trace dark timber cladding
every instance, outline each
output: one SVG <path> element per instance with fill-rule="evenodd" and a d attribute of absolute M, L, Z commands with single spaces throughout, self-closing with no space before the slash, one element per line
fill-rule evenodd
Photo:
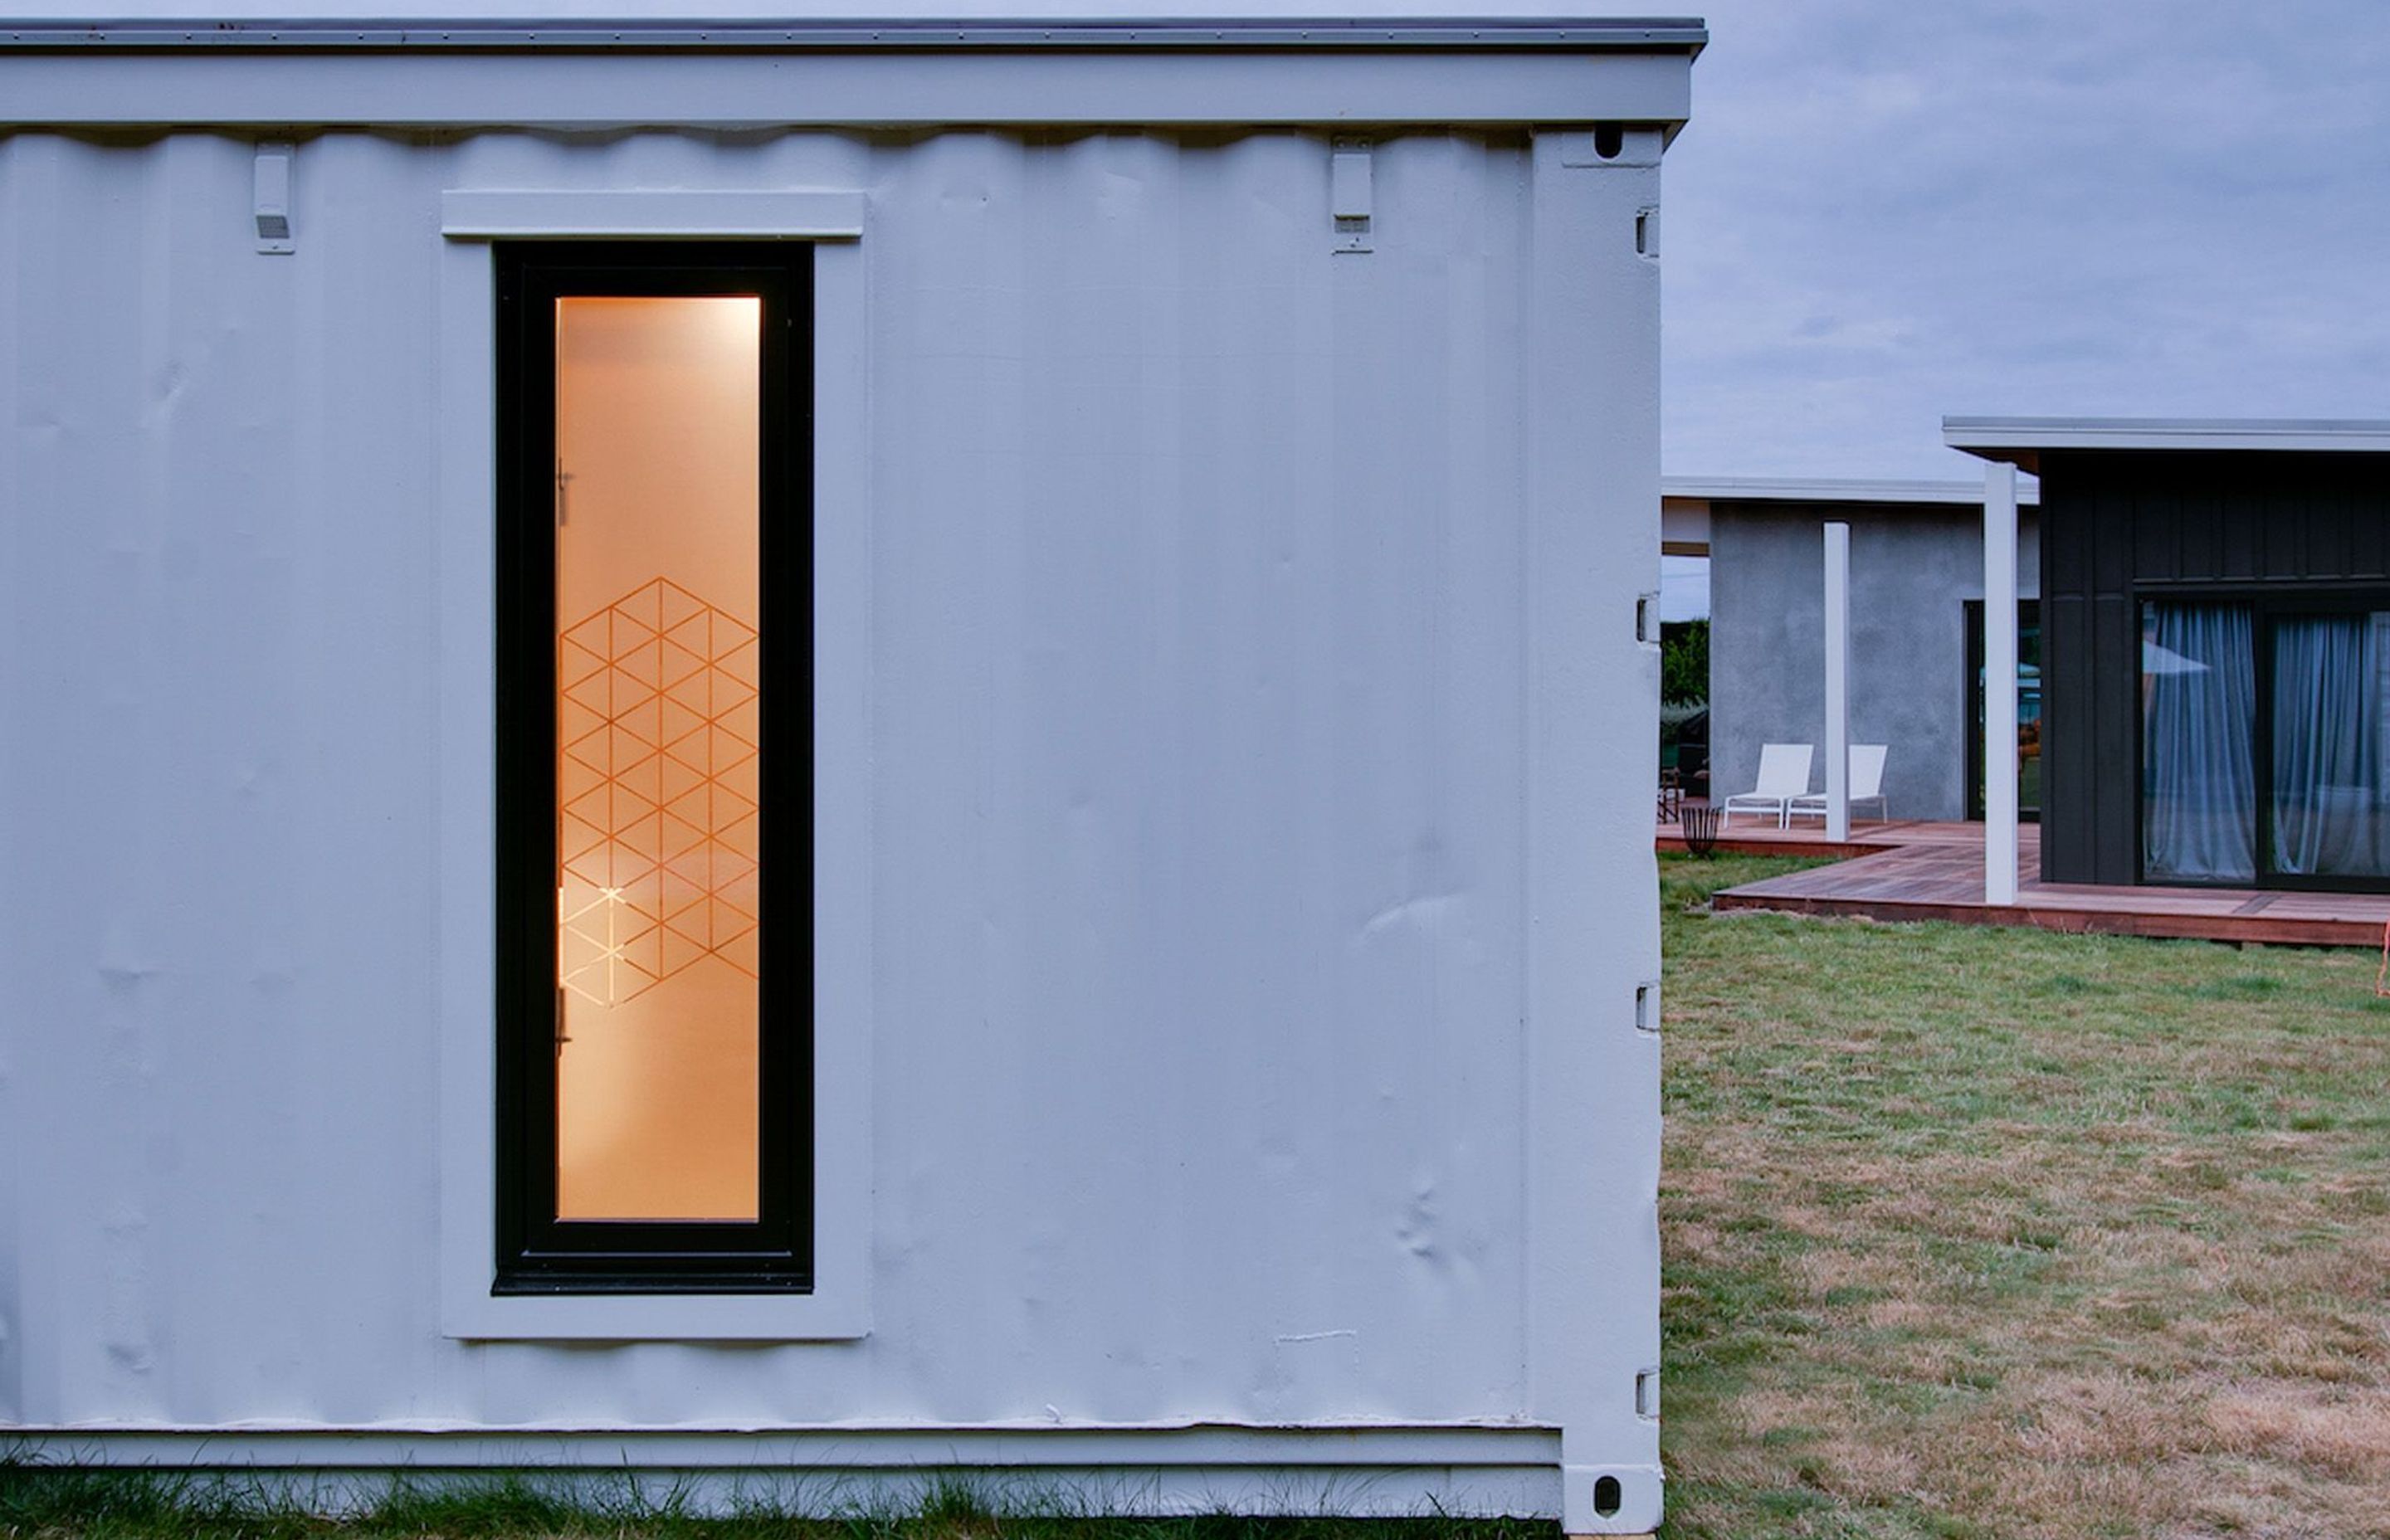
<path fill-rule="evenodd" d="M 2350 452 L 2043 450 L 2039 453 L 2045 712 L 2042 878 L 2050 882 L 2124 884 L 2138 881 L 2139 854 L 2140 602 L 2231 589 L 2376 586 L 2390 581 L 2390 456 Z"/>

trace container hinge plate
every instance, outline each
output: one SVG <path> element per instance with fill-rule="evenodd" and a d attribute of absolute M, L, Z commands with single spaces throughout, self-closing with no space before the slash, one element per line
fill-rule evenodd
<path fill-rule="evenodd" d="M 1331 142 L 1330 214 L 1337 239 L 1333 251 L 1337 254 L 1365 254 L 1371 250 L 1370 239 L 1373 216 L 1372 144 L 1367 138 L 1341 136 Z"/>
<path fill-rule="evenodd" d="M 257 144 L 253 170 L 253 214 L 257 252 L 263 254 L 290 254 L 296 250 L 291 219 L 293 166 L 296 148 L 290 142 L 266 141 Z"/>

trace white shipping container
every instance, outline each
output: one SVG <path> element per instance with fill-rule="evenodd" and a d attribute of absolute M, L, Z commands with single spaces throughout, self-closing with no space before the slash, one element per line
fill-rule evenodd
<path fill-rule="evenodd" d="M 1581 20 L 668 22 L 634 18 L 536 26 L 469 20 L 0 25 L 0 1439 L 40 1457 L 306 1472 L 556 1466 L 865 1486 L 979 1470 L 1075 1489 L 1118 1508 L 1540 1513 L 1578 1533 L 1646 1532 L 1658 1521 L 1658 938 L 1650 830 L 1657 705 L 1659 160 L 1685 113 L 1699 23 Z M 783 663 L 761 799 L 781 872 L 759 932 L 700 937 L 705 977 L 766 979 L 738 1115 L 620 1123 L 623 1183 L 679 1171 L 681 1143 L 729 1140 L 743 1181 L 687 1210 L 577 1198 L 625 1236 L 654 1216 L 737 1226 L 793 1201 L 797 1260 L 782 1274 L 514 1272 L 539 1224 L 508 1205 L 570 1167 L 583 1084 L 501 989 L 531 978 L 567 1041 L 598 1042 L 622 991 L 571 1006 L 573 934 L 529 947 L 500 905 L 510 851 L 544 840 L 571 870 L 572 813 L 506 802 L 511 741 L 535 775 L 581 775 L 503 661 L 569 661 L 525 617 L 574 601 L 508 567 L 508 541 L 563 541 L 518 490 L 580 342 L 516 342 L 498 289 L 517 253 L 597 242 L 664 265 L 728 239 L 811 278 L 787 303 L 795 397 L 765 395 L 765 503 L 747 450 L 686 446 L 754 407 L 688 406 L 665 503 L 727 466 L 748 496 Z M 677 1017 L 606 1072 L 624 1107 L 670 1097 L 695 1048 Z M 605 520 L 601 477 L 557 455 L 561 519 Z M 721 728 L 734 662 L 705 650 Z M 689 836 L 732 851 L 732 814 Z"/>

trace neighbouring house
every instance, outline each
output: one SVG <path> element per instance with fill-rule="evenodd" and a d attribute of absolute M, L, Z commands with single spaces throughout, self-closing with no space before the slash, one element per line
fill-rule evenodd
<path fill-rule="evenodd" d="M 241 10 L 0 25 L 0 819 L 11 957 L 0 984 L 0 1446 L 30 1458 L 335 1477 L 532 1466 L 689 1482 L 705 1502 L 815 1491 L 836 1502 L 995 1469 L 1114 1508 L 1548 1514 L 1576 1533 L 1648 1532 L 1659 1520 L 1658 951 L 1652 858 L 1661 154 L 1686 114 L 1699 22 L 1539 17 L 1253 21 L 1179 6 L 1146 19 L 524 21 L 509 7 L 350 19 Z"/>
<path fill-rule="evenodd" d="M 1825 714 L 1824 527 L 1835 521 L 1850 527 L 1850 732 L 1852 741 L 1886 745 L 1882 812 L 1893 818 L 1954 820 L 1983 816 L 1983 545 L 1980 481 L 1671 478 L 1663 481 L 1664 520 L 1671 553 L 1708 555 L 1710 563 L 1710 790 L 1720 798 L 1755 782 L 1764 743 L 1822 743 Z M 2026 810 L 2037 804 L 2039 737 L 2035 655 L 2037 621 L 2029 580 L 2020 612 L 2020 796 Z M 2022 513 L 2021 543 L 2031 569 L 2036 520 L 2029 507 Z M 1811 785 L 1822 788 L 1822 751 Z"/>
<path fill-rule="evenodd" d="M 1948 444 L 2039 477 L 2042 712 L 2049 728 L 2041 785 L 2042 879 L 2057 882 L 2390 891 L 2390 421 L 1947 417 Z"/>

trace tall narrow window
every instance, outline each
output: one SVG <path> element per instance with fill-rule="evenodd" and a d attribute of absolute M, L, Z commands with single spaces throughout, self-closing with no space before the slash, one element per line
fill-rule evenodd
<path fill-rule="evenodd" d="M 2039 601 L 2029 599 L 2018 603 L 2016 704 L 2017 719 L 2018 813 L 2024 820 L 2038 822 L 2043 739 Z M 1971 712 L 1967 724 L 1965 772 L 1969 819 L 1981 820 L 1986 815 L 1984 782 L 1987 681 L 1985 661 L 1984 600 L 1963 600 L 1963 623 Z"/>
<path fill-rule="evenodd" d="M 500 1069 L 497 1290 L 506 1291 L 804 1289 L 810 1282 L 810 684 L 808 661 L 809 248 L 713 245 L 520 246 L 500 251 Z"/>

